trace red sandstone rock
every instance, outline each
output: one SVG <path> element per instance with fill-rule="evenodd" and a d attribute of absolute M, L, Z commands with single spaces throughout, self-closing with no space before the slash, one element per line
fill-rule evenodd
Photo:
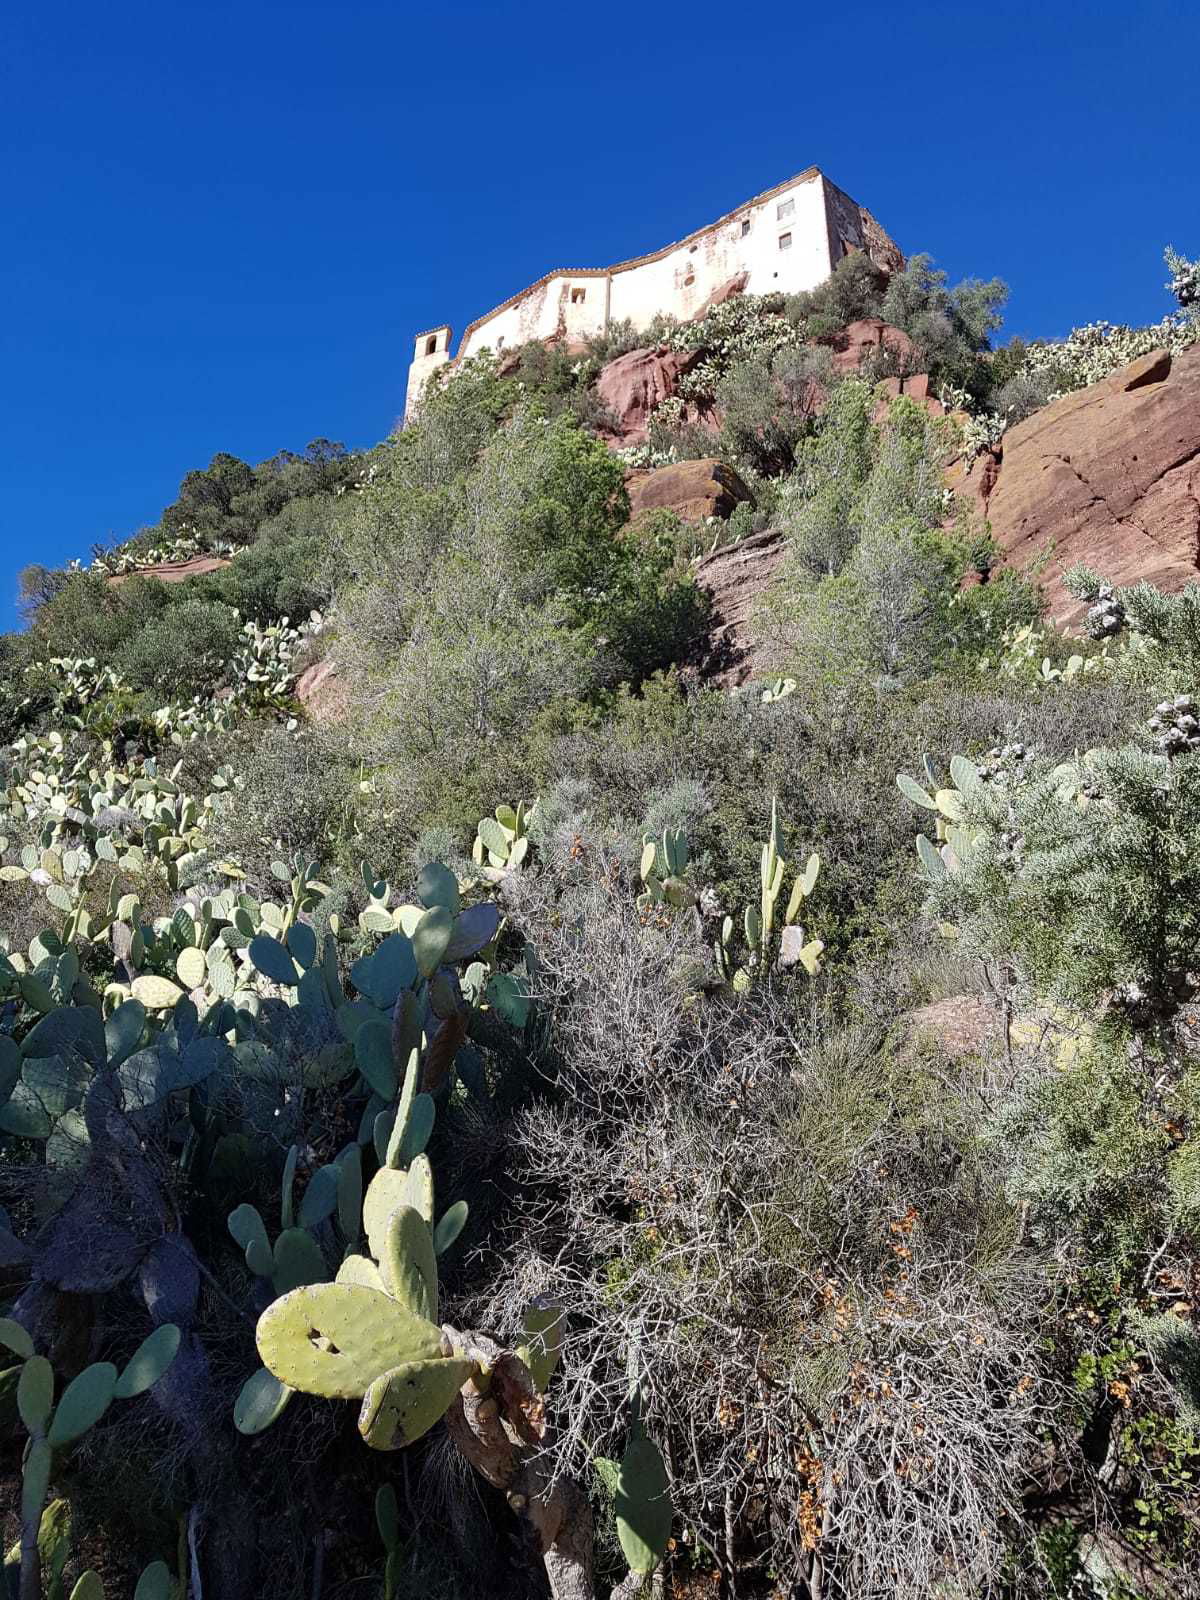
<path fill-rule="evenodd" d="M 998 477 L 981 501 L 1008 564 L 1031 569 L 1048 550 L 1052 553 L 1040 579 L 1048 590 L 1051 613 L 1059 623 L 1076 623 L 1085 609 L 1062 589 L 1059 579 L 1064 568 L 1085 561 L 1118 586 L 1145 580 L 1171 593 L 1196 580 L 1200 563 L 1200 346 L 1173 358 L 1164 350 L 1138 360 L 1100 383 L 1056 401 L 1005 433 Z"/>
<path fill-rule="evenodd" d="M 295 694 L 311 721 L 331 720 L 345 711 L 348 697 L 346 687 L 333 660 L 326 657 L 307 668 L 297 680 Z"/>
<path fill-rule="evenodd" d="M 230 558 L 207 556 L 197 556 L 184 561 L 160 564 L 139 569 L 135 572 L 109 576 L 107 581 L 115 586 L 121 584 L 131 577 L 147 577 L 170 583 L 181 582 L 190 577 L 202 575 L 223 569 L 231 564 Z"/>
<path fill-rule="evenodd" d="M 626 480 L 632 517 L 653 509 L 670 509 L 686 521 L 699 521 L 711 516 L 726 518 L 741 501 L 753 501 L 750 491 L 732 468 L 713 458 L 686 461 L 647 472 L 637 471 L 629 473 Z"/>
<path fill-rule="evenodd" d="M 605 364 L 596 381 L 596 393 L 616 419 L 616 432 L 611 442 L 621 446 L 645 442 L 649 414 L 665 400 L 676 395 L 679 377 L 697 363 L 700 351 L 672 352 L 664 346 L 653 349 L 639 349 L 628 352 Z"/>
<path fill-rule="evenodd" d="M 881 348 L 894 352 L 904 371 L 915 363 L 915 346 L 907 334 L 877 318 L 869 318 L 856 321 L 818 341 L 832 349 L 832 361 L 835 372 L 842 373 L 857 371 L 867 357 L 875 355 Z"/>
<path fill-rule="evenodd" d="M 731 299 L 740 296 L 744 291 L 750 275 L 746 270 L 726 281 L 713 291 L 689 320 L 695 322 L 703 320 L 713 309 Z"/>

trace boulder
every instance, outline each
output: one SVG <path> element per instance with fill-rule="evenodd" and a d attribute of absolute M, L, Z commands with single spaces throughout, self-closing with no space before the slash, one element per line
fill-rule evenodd
<path fill-rule="evenodd" d="M 326 657 L 305 669 L 296 682 L 295 695 L 311 721 L 331 720 L 339 716 L 346 708 L 348 696 L 346 687 L 332 658 Z"/>
<path fill-rule="evenodd" d="M 700 355 L 699 351 L 673 352 L 662 346 L 630 351 L 605 364 L 596 381 L 596 393 L 613 417 L 614 425 L 610 442 L 616 447 L 645 442 L 649 415 L 659 404 L 677 394 L 679 377 L 696 364 Z"/>
<path fill-rule="evenodd" d="M 740 502 L 753 500 L 751 492 L 732 468 L 715 458 L 686 461 L 649 471 L 634 471 L 628 474 L 626 482 L 633 517 L 654 509 L 674 510 L 684 521 L 702 521 L 710 517 L 727 518 Z"/>
<path fill-rule="evenodd" d="M 705 681 L 725 687 L 735 687 L 762 673 L 766 666 L 757 659 L 753 619 L 756 602 L 778 575 L 786 553 L 782 534 L 776 530 L 764 530 L 702 558 L 694 568 L 695 581 L 710 601 L 709 627 L 688 665 Z"/>
<path fill-rule="evenodd" d="M 1085 609 L 1061 587 L 1061 572 L 1075 563 L 1087 562 L 1117 586 L 1145 580 L 1171 593 L 1196 580 L 1200 563 L 1200 345 L 1173 358 L 1165 349 L 1141 358 L 1099 383 L 1053 402 L 1004 434 L 999 469 L 981 472 L 976 495 L 1008 565 L 1038 571 L 1056 623 L 1077 625 Z"/>
<path fill-rule="evenodd" d="M 857 371 L 867 357 L 884 350 L 894 353 L 902 371 L 908 371 L 916 362 L 915 346 L 907 334 L 877 318 L 868 318 L 855 321 L 835 333 L 825 336 L 818 341 L 831 349 L 834 371 L 840 374 Z"/>
<path fill-rule="evenodd" d="M 210 556 L 197 556 L 183 561 L 163 563 L 138 569 L 134 572 L 109 576 L 107 581 L 117 587 L 131 577 L 144 577 L 170 583 L 181 582 L 190 577 L 202 575 L 220 570 L 231 564 L 231 558 Z"/>

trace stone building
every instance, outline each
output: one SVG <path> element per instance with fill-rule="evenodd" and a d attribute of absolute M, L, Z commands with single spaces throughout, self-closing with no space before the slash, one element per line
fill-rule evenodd
<path fill-rule="evenodd" d="M 468 325 L 452 359 L 452 328 L 444 324 L 417 334 L 409 373 L 405 415 L 409 415 L 429 375 L 439 367 L 489 348 L 496 354 L 532 340 L 580 340 L 625 319 L 641 329 L 661 312 L 683 321 L 696 316 L 714 296 L 735 292 L 763 294 L 775 291 L 794 293 L 817 286 L 845 254 L 863 249 L 889 271 L 904 265 L 899 249 L 869 213 L 836 186 L 816 167 L 811 168 L 768 190 L 678 242 L 608 268 L 556 269 Z"/>

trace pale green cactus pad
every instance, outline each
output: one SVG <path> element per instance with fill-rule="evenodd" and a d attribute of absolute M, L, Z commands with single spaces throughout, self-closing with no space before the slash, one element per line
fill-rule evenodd
<path fill-rule="evenodd" d="M 392 1213 L 402 1205 L 409 1204 L 408 1175 L 406 1171 L 382 1167 L 375 1175 L 368 1187 L 363 1201 L 362 1218 L 371 1253 L 377 1260 L 381 1259 L 385 1245 L 387 1223 Z"/>
<path fill-rule="evenodd" d="M 444 1415 L 457 1393 L 478 1369 L 474 1362 L 462 1357 L 444 1357 L 440 1359 L 406 1362 L 380 1376 L 367 1390 L 359 1416 L 359 1432 L 372 1448 L 386 1450 L 399 1448 L 418 1439 Z"/>
<path fill-rule="evenodd" d="M 350 1255 L 345 1258 L 338 1269 L 335 1281 L 340 1284 L 355 1284 L 382 1292 L 387 1292 L 382 1275 L 377 1265 L 367 1257 L 359 1255 Z"/>
<path fill-rule="evenodd" d="M 432 1232 L 424 1218 L 410 1205 L 402 1205 L 394 1211 L 388 1221 L 380 1266 L 386 1290 L 414 1315 L 434 1323 L 438 1318 L 438 1274 Z"/>
<path fill-rule="evenodd" d="M 434 1198 L 434 1183 L 432 1169 L 428 1157 L 422 1154 L 415 1158 L 408 1170 L 405 1200 L 408 1205 L 412 1206 L 432 1228 L 433 1222 Z"/>
<path fill-rule="evenodd" d="M 265 1366 L 282 1382 L 301 1391 L 329 1398 L 353 1399 L 364 1395 L 376 1378 L 403 1363 L 427 1361 L 442 1356 L 441 1330 L 417 1318 L 383 1293 L 355 1284 L 326 1283 L 297 1288 L 271 1304 L 259 1319 L 257 1334 L 258 1350 Z M 327 1340 L 325 1348 L 314 1341 Z"/>

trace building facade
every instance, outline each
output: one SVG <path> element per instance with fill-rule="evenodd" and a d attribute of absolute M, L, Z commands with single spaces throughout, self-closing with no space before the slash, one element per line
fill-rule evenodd
<path fill-rule="evenodd" d="M 446 324 L 417 334 L 408 380 L 405 415 L 409 416 L 431 372 L 487 349 L 497 354 L 532 340 L 572 342 L 605 331 L 612 322 L 630 321 L 636 329 L 647 326 L 657 314 L 670 314 L 682 322 L 697 315 L 714 294 L 739 280 L 741 293 L 793 293 L 817 287 L 844 255 L 861 249 L 889 271 L 904 265 L 898 248 L 870 214 L 813 167 L 767 191 L 682 240 L 649 254 L 605 268 L 557 269 L 468 325 L 452 358 L 452 328 Z"/>

